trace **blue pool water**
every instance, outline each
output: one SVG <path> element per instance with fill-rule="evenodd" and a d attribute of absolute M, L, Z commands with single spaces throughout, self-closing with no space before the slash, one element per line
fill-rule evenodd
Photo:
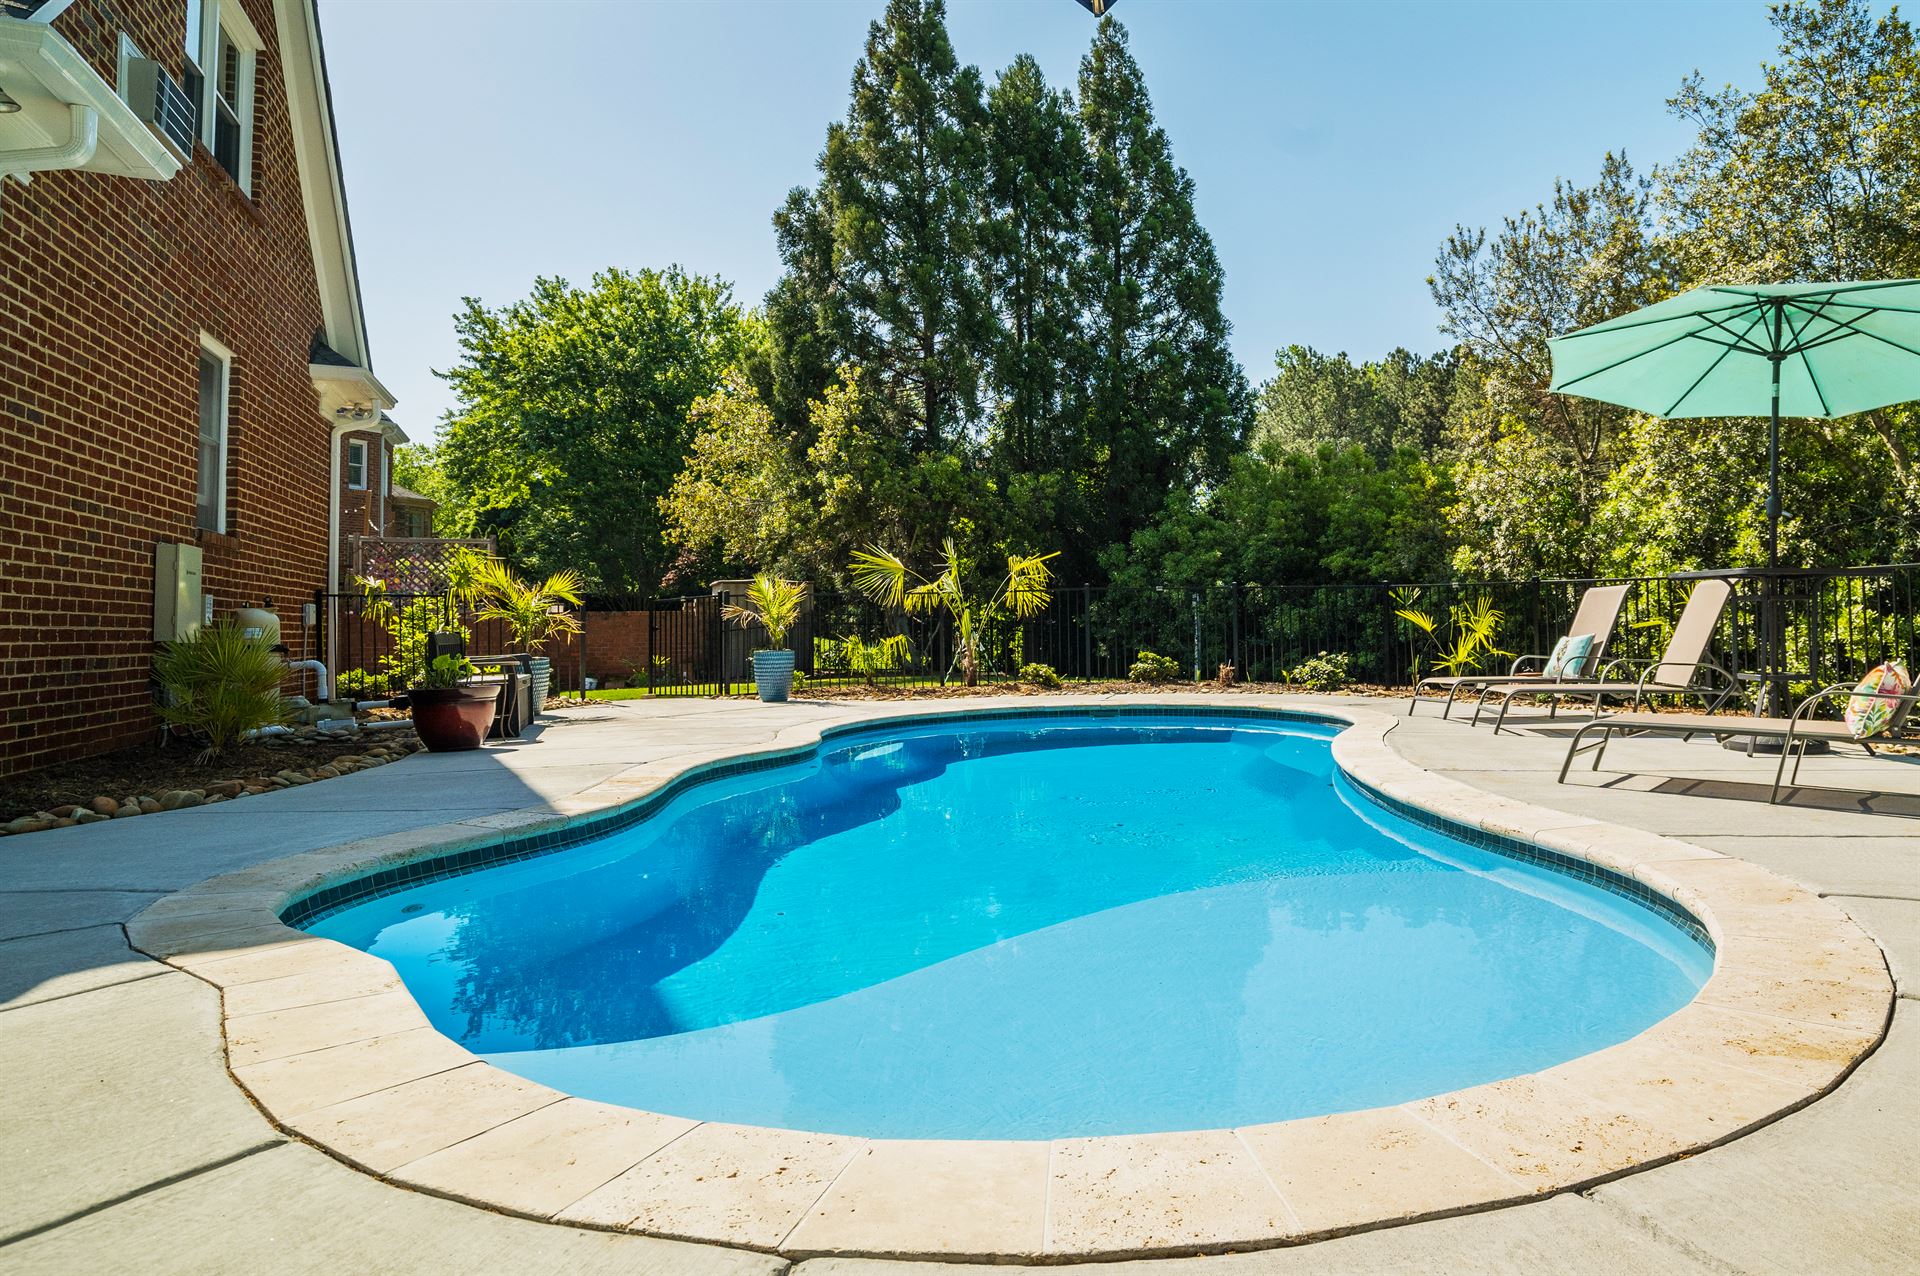
<path fill-rule="evenodd" d="M 585 1097 L 696 1118 L 884 1137 L 1035 1138 L 1229 1126 L 1384 1105 L 1543 1068 L 1629 1037 L 1687 1003 L 1710 973 L 1711 955 L 1690 936 L 1641 904 L 1560 873 L 1473 847 L 1400 818 L 1352 788 L 1331 763 L 1332 727 L 1301 720 L 1128 717 L 932 723 L 834 737 L 807 760 L 693 786 L 644 822 L 571 848 L 381 895 L 310 923 L 307 928 L 390 960 L 440 1030 L 506 1070 Z"/>

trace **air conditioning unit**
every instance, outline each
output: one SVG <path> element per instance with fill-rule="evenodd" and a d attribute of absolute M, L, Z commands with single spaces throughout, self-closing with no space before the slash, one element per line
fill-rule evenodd
<path fill-rule="evenodd" d="M 190 159 L 196 132 L 194 102 L 160 63 L 151 59 L 135 58 L 127 62 L 127 96 L 134 113 L 183 160 Z"/>

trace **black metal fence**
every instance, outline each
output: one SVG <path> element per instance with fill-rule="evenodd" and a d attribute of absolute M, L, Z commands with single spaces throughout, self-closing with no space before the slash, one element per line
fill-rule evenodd
<path fill-rule="evenodd" d="M 479 619 L 444 593 L 386 593 L 372 600 L 360 591 L 340 592 L 317 591 L 314 599 L 320 626 L 320 649 L 334 674 L 337 694 L 351 698 L 380 699 L 416 684 L 424 669 L 428 633 L 451 630 L 466 635 L 468 652 L 476 655 L 506 653 L 510 648 L 510 634 L 503 621 Z M 556 686 L 564 685 L 565 660 L 555 658 Z"/>
<path fill-rule="evenodd" d="M 1485 657 L 1480 668 L 1503 668 L 1515 654 L 1544 653 L 1564 634 L 1584 590 L 1597 584 L 1631 584 L 1609 653 L 1646 660 L 1661 652 L 1696 578 L 1727 576 L 1737 589 L 1712 643 L 1712 658 L 1735 673 L 1766 668 L 1762 620 L 1770 590 L 1780 610 L 1785 666 L 1796 689 L 1852 680 L 1884 658 L 1920 663 L 1920 563 L 1815 571 L 1689 573 L 1675 577 L 1505 580 L 1312 585 L 1220 584 L 1201 591 L 1130 591 L 1087 585 L 1058 587 L 1048 606 L 1032 618 L 989 620 L 979 635 L 979 679 L 987 683 L 1014 680 L 1026 664 L 1045 664 L 1068 683 L 1121 680 L 1142 651 L 1171 657 L 1185 678 L 1211 679 L 1227 664 L 1241 681 L 1284 682 L 1305 662 L 1323 654 L 1343 657 L 1352 682 L 1402 688 L 1436 666 L 1436 644 L 1395 612 L 1409 604 L 1447 627 L 1452 610 L 1484 598 L 1501 615 L 1494 644 L 1504 654 Z M 557 678 L 592 677 L 601 688 L 624 687 L 654 695 L 727 695 L 752 690 L 751 652 L 766 645 L 764 631 L 725 619 L 726 596 L 708 594 L 671 598 L 593 599 L 583 611 L 584 636 L 551 651 Z M 812 685 L 926 687 L 960 681 L 957 635 L 950 615 L 892 612 L 859 595 L 812 593 L 788 641 L 800 672 Z M 334 667 L 353 681 L 402 669 L 426 632 L 457 618 L 450 602 L 436 595 L 389 596 L 384 615 L 370 616 L 359 594 L 325 596 L 322 622 L 330 627 Z M 469 621 L 471 651 L 504 651 L 505 633 Z"/>
<path fill-rule="evenodd" d="M 1799 687 L 1851 679 L 1882 659 L 1920 660 L 1920 564 L 1825 571 L 1696 573 L 1674 577 L 1311 585 L 1222 585 L 1200 591 L 1126 591 L 1088 585 L 1057 588 L 1048 607 L 1028 620 L 998 619 L 984 625 L 979 642 L 979 677 L 988 682 L 1016 679 L 1024 664 L 1047 664 L 1066 682 L 1121 680 L 1144 650 L 1171 657 L 1187 678 L 1212 679 L 1225 664 L 1243 681 L 1282 682 L 1305 661 L 1323 654 L 1343 657 L 1353 682 L 1403 687 L 1436 664 L 1436 644 L 1395 612 L 1409 605 L 1434 617 L 1444 633 L 1452 610 L 1484 597 L 1500 614 L 1497 649 L 1481 667 L 1502 667 L 1513 655 L 1545 652 L 1565 630 L 1585 588 L 1602 584 L 1632 584 L 1610 651 L 1644 660 L 1660 652 L 1696 578 L 1719 574 L 1735 580 L 1736 596 L 1714 639 L 1713 659 L 1738 673 L 1768 667 L 1762 647 L 1762 608 L 1771 587 L 1781 610 L 1786 667 Z M 618 681 L 653 694 L 726 694 L 751 689 L 750 652 L 765 643 L 763 633 L 725 621 L 722 596 L 629 601 L 626 610 L 589 611 L 587 640 L 604 683 Z M 800 672 L 817 685 L 930 686 L 960 679 L 952 617 L 889 612 L 863 597 L 815 593 L 788 641 Z M 606 645 L 625 642 L 644 654 L 609 674 Z"/>

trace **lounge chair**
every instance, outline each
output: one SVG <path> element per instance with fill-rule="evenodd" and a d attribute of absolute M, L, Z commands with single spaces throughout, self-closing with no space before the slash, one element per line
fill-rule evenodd
<path fill-rule="evenodd" d="M 1900 738 L 1910 712 L 1920 694 L 1879 693 L 1879 698 L 1898 702 L 1899 707 L 1883 729 L 1867 737 L 1856 737 L 1846 722 L 1812 718 L 1810 713 L 1831 697 L 1856 695 L 1856 684 L 1838 684 L 1810 694 L 1788 719 L 1738 715 L 1708 716 L 1628 712 L 1599 716 L 1581 726 L 1574 736 L 1558 778 L 1564 784 L 1573 759 L 1582 752 L 1594 750 L 1592 769 L 1597 771 L 1606 747 L 1614 734 L 1711 735 L 1720 740 L 1738 738 L 1782 740 L 1780 759 L 1769 795 L 1769 804 L 1777 803 L 1783 782 L 1796 786 L 1801 761 L 1811 741 L 1860 744 L 1871 757 L 1874 742 L 1886 743 Z M 1793 756 L 1793 774 L 1785 776 L 1788 756 Z M 1598 740 L 1587 740 L 1588 733 L 1598 731 Z"/>
<path fill-rule="evenodd" d="M 1736 677 L 1707 658 L 1707 646 L 1730 598 L 1732 586 L 1724 579 L 1704 579 L 1695 584 L 1662 656 L 1645 665 L 1638 677 L 1631 680 L 1613 678 L 1614 670 L 1640 663 L 1623 658 L 1610 661 L 1597 680 L 1490 685 L 1480 692 L 1472 722 L 1476 725 L 1489 697 L 1499 696 L 1500 708 L 1495 724 L 1496 733 L 1502 729 L 1508 709 L 1520 697 L 1591 701 L 1597 713 L 1608 698 L 1629 700 L 1637 711 L 1650 695 L 1668 695 L 1699 700 L 1710 714 L 1720 708 L 1739 686 Z M 1699 683 L 1701 673 L 1711 673 L 1725 684 L 1716 689 Z"/>
<path fill-rule="evenodd" d="M 1584 593 L 1568 630 L 1568 636 L 1593 635 L 1593 645 L 1581 664 L 1582 671 L 1598 669 L 1631 584 L 1589 587 Z M 1464 690 L 1480 690 L 1495 684 L 1536 682 L 1542 678 L 1549 655 L 1529 654 L 1516 658 L 1505 675 L 1489 674 L 1426 677 L 1417 682 L 1408 711 L 1410 717 L 1421 700 L 1422 689 L 1447 690 L 1443 718 L 1448 718 L 1456 698 Z M 1524 666 L 1537 661 L 1542 668 L 1528 670 Z"/>

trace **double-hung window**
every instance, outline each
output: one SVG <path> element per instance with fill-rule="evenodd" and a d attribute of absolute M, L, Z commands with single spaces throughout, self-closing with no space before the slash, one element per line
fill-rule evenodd
<path fill-rule="evenodd" d="M 196 493 L 196 526 L 203 531 L 222 532 L 226 530 L 226 486 L 231 354 L 204 336 L 198 362 L 198 439 Z"/>
<path fill-rule="evenodd" d="M 198 137 L 216 161 L 250 196 L 253 192 L 253 142 L 257 64 L 261 41 L 238 0 L 187 0 L 185 89 L 195 103 Z"/>
<path fill-rule="evenodd" d="M 355 490 L 365 490 L 367 486 L 367 449 L 365 441 L 360 439 L 349 439 L 346 446 L 346 481 L 349 488 Z"/>

